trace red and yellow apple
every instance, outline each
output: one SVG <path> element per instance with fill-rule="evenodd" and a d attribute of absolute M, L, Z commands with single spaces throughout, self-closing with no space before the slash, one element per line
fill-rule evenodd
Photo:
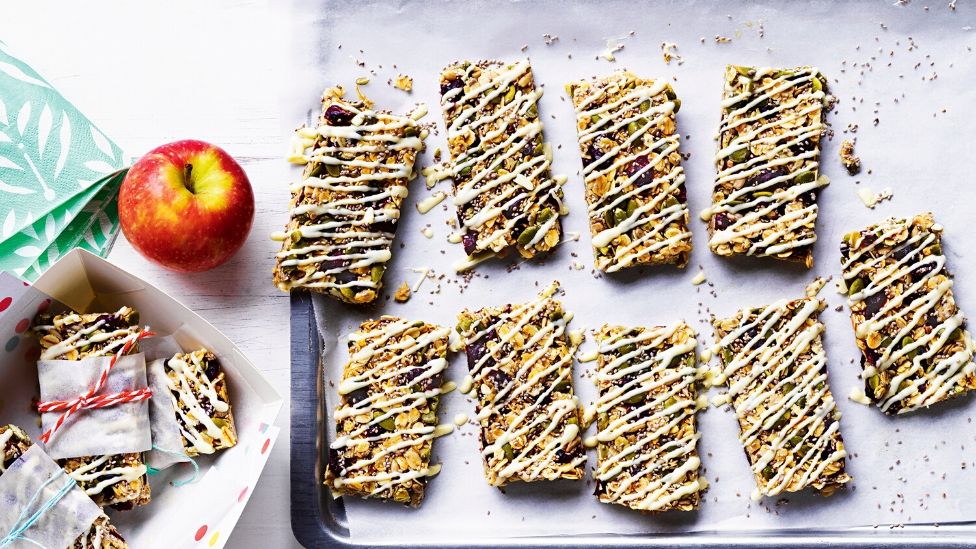
<path fill-rule="evenodd" d="M 243 245 L 252 224 L 254 212 L 253 192 L 247 176 L 239 164 L 223 149 L 203 141 L 183 140 L 160 146 L 139 159 L 129 170 L 120 189 L 118 205 L 121 228 L 127 239 L 137 251 L 150 260 L 173 270 L 191 272 L 208 270 L 225 262 Z"/>

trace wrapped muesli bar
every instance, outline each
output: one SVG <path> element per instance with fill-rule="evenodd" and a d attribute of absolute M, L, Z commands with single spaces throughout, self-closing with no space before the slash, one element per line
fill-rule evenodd
<path fill-rule="evenodd" d="M 566 326 L 571 317 L 553 297 L 559 285 L 554 283 L 531 302 L 461 312 L 457 328 L 466 349 L 472 394 L 476 400 L 477 418 L 481 428 L 481 444 L 487 482 L 494 486 L 502 486 L 511 482 L 582 478 L 586 459 L 580 439 L 578 399 L 574 394 L 572 372 L 573 355 L 579 343 L 567 337 Z"/>
<path fill-rule="evenodd" d="M 39 316 L 33 329 L 42 349 L 39 371 L 42 381 L 42 398 L 48 389 L 48 380 L 55 390 L 62 389 L 60 383 L 66 381 L 70 374 L 83 378 L 88 372 L 79 370 L 81 362 L 110 361 L 118 352 L 127 351 L 113 371 L 130 370 L 131 379 L 123 380 L 146 387 L 144 359 L 141 363 L 141 379 L 136 378 L 140 372 L 139 364 L 132 362 L 143 357 L 138 356 L 138 341 L 143 333 L 137 312 L 128 307 L 123 307 L 113 313 L 93 313 L 81 314 L 74 312 L 52 315 L 46 313 Z M 102 455 L 84 455 L 59 458 L 58 462 L 98 505 L 125 509 L 149 503 L 151 495 L 142 451 Z M 88 445 L 119 444 L 121 435 L 104 433 L 101 440 L 87 440 Z M 149 442 L 148 410 L 143 408 L 144 418 L 136 436 Z M 63 361 L 79 364 L 60 375 L 53 370 L 64 367 Z M 59 430 L 54 436 L 56 444 L 67 443 Z M 63 427 L 65 433 L 78 426 L 73 424 Z M 114 426 L 123 429 L 128 427 L 115 421 Z M 87 442 L 75 436 L 74 444 Z M 96 375 L 102 368 L 97 365 L 93 371 Z M 84 391 L 80 390 L 71 396 L 77 396 Z M 147 451 L 151 442 L 143 445 Z"/>
<path fill-rule="evenodd" d="M 350 357 L 338 388 L 340 403 L 335 413 L 337 439 L 332 443 L 325 482 L 336 496 L 349 495 L 394 501 L 415 507 L 420 505 L 424 497 L 428 479 L 439 472 L 440 464 L 430 465 L 433 439 L 451 431 L 451 426 L 439 427 L 437 413 L 442 387 L 443 372 L 447 368 L 448 328 L 385 315 L 377 320 L 366 321 L 349 337 L 348 348 Z"/>
<path fill-rule="evenodd" d="M 283 242 L 274 267 L 274 282 L 282 290 L 305 289 L 329 295 L 343 302 L 358 304 L 373 302 L 379 295 L 386 266 L 392 255 L 392 246 L 403 201 L 408 193 L 408 183 L 413 179 L 416 156 L 423 148 L 427 131 L 416 123 L 426 110 L 418 108 L 410 117 L 373 110 L 368 102 L 345 100 L 342 87 L 326 89 L 322 98 L 323 111 L 319 127 L 299 129 L 299 149 L 292 160 L 305 164 L 302 181 L 291 185 L 292 199 L 285 231 L 271 236 Z"/>
<path fill-rule="evenodd" d="M 680 268 L 687 264 L 692 246 L 683 170 L 681 166 L 680 137 L 676 128 L 676 114 L 681 104 L 669 83 L 663 79 L 647 80 L 625 71 L 607 77 L 578 81 L 567 85 L 567 90 L 575 106 L 579 146 L 583 161 L 583 172 L 596 268 L 609 273 L 641 264 L 675 264 Z"/>
<path fill-rule="evenodd" d="M 598 367 L 596 378 L 599 396 L 596 406 L 598 432 L 595 436 L 598 460 L 595 472 L 596 492 L 601 502 L 612 503 L 643 511 L 693 510 L 698 507 L 705 484 L 699 477 L 700 460 L 697 451 L 698 434 L 695 423 L 698 402 L 699 370 L 696 364 L 696 343 L 694 331 L 683 321 L 666 327 L 638 328 L 603 326 L 596 334 L 598 346 Z"/>
<path fill-rule="evenodd" d="M 724 256 L 740 255 L 767 256 L 812 266 L 817 212 L 817 192 L 829 182 L 819 172 L 820 141 L 825 129 L 823 114 L 826 97 L 826 79 L 815 67 L 800 67 L 791 69 L 759 68 L 730 65 L 726 68 L 718 151 L 716 158 L 718 172 L 713 192 L 712 206 L 702 214 L 707 221 L 710 235 L 709 246 L 714 253 Z"/>
<path fill-rule="evenodd" d="M 727 384 L 728 391 L 724 398 L 731 402 L 740 426 L 740 441 L 748 458 L 757 486 L 753 499 L 812 488 L 828 496 L 852 479 L 845 471 L 846 452 L 840 430 L 840 414 L 828 385 L 825 352 L 820 338 L 824 328 L 818 317 L 826 303 L 816 298 L 808 297 L 791 301 L 784 299 L 767 306 L 744 309 L 731 318 L 713 320 L 717 343 L 715 353 L 721 358 L 723 369 L 713 382 Z"/>
<path fill-rule="evenodd" d="M 956 304 L 953 294 L 954 280 L 947 268 L 941 242 L 943 227 L 935 221 L 930 212 L 909 218 L 891 218 L 862 230 L 847 233 L 841 246 L 843 274 L 849 296 L 849 306 L 857 344 L 862 353 L 864 391 L 867 398 L 887 414 L 903 413 L 923 408 L 976 389 L 976 365 L 973 361 L 976 344 L 967 329 L 965 316 Z"/>

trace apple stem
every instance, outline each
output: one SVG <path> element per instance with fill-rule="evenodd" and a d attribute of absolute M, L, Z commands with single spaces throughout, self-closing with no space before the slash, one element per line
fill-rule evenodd
<path fill-rule="evenodd" d="M 192 171 L 192 164 L 186 163 L 184 170 L 184 187 L 192 193 L 194 193 L 194 187 L 193 182 L 191 177 Z"/>

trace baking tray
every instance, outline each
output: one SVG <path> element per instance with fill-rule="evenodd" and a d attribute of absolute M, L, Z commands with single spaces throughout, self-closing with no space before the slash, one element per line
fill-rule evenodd
<path fill-rule="evenodd" d="M 827 499 L 806 493 L 750 503 L 752 480 L 731 412 L 713 408 L 699 415 L 703 474 L 711 484 L 699 512 L 643 515 L 596 502 L 590 481 L 512 485 L 503 493 L 485 483 L 473 424 L 435 442 L 433 458 L 444 466 L 419 510 L 354 499 L 333 501 L 321 481 L 336 395 L 328 380 L 336 380 L 347 357 L 340 339 L 364 319 L 388 313 L 452 326 L 461 309 L 528 300 L 553 279 L 562 281 L 565 309 L 576 314 L 570 329 L 594 329 L 606 322 L 654 326 L 684 318 L 698 330 L 699 350 L 713 343 L 708 315 L 730 316 L 739 308 L 802 295 L 813 276 L 839 276 L 839 242 L 844 233 L 893 215 L 906 216 L 930 209 L 946 228 L 944 248 L 958 283 L 954 291 L 962 309 L 976 316 L 976 258 L 967 233 L 972 212 L 958 205 L 971 196 L 976 90 L 971 84 L 976 70 L 976 6 L 894 2 L 715 2 L 537 1 L 365 0 L 359 2 L 293 3 L 290 35 L 296 43 L 287 59 L 286 130 L 315 113 L 319 90 L 343 82 L 352 95 L 356 78 L 370 77 L 363 91 L 383 107 L 402 113 L 420 100 L 431 107 L 426 121 L 437 124 L 419 164 L 430 165 L 433 149 L 445 147 L 437 87 L 438 70 L 456 59 L 529 57 L 545 95 L 539 104 L 546 138 L 554 147 L 554 173 L 567 174 L 565 232 L 583 234 L 579 241 L 564 242 L 545 262 L 494 261 L 481 264 L 462 290 L 450 266 L 463 256 L 458 246 L 447 243 L 445 221 L 455 214 L 449 200 L 422 216 L 413 205 L 431 194 L 420 179 L 412 183 L 387 276 L 388 288 L 419 280 L 413 268 L 430 267 L 436 273 L 406 305 L 387 302 L 359 310 L 313 296 L 293 294 L 292 509 L 295 534 L 306 546 L 496 547 L 503 546 L 799 546 L 854 544 L 862 546 L 976 546 L 976 461 L 972 458 L 974 398 L 961 398 L 928 411 L 892 418 L 845 398 L 862 383 L 845 300 L 828 285 L 821 293 L 829 305 L 823 316 L 831 388 L 840 409 L 853 486 Z M 810 271 L 770 261 L 721 259 L 708 252 L 705 227 L 696 215 L 709 204 L 722 78 L 725 63 L 788 66 L 813 63 L 826 73 L 840 102 L 828 118 L 836 135 L 823 146 L 823 171 L 833 182 L 821 194 L 814 268 Z M 688 269 L 642 269 L 617 276 L 593 277 L 572 110 L 561 88 L 567 81 L 624 68 L 649 77 L 670 77 L 683 105 L 677 121 L 684 151 L 694 248 Z M 840 139 L 854 136 L 866 170 L 857 178 L 848 177 L 836 159 Z M 441 421 L 447 423 L 460 411 L 473 417 L 474 404 L 455 391 L 442 399 Z M 593 400 L 592 363 L 575 365 L 576 390 L 585 405 Z M 857 199 L 857 191 L 868 185 L 876 191 L 891 186 L 895 197 L 870 211 Z M 415 78 L 410 96 L 385 84 L 400 72 Z M 462 354 L 452 356 L 447 378 L 459 382 L 466 371 Z M 684 61 L 663 62 L 661 42 L 675 42 Z M 612 63 L 605 59 L 608 41 L 623 46 Z M 702 265 L 709 284 L 689 284 Z M 427 224 L 434 230 L 433 240 L 419 235 Z M 542 34 L 560 37 L 547 46 Z"/>

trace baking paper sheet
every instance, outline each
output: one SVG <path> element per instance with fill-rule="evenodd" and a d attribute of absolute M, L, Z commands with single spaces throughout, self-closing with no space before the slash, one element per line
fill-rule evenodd
<path fill-rule="evenodd" d="M 661 325 L 683 318 L 698 330 L 699 350 L 714 343 L 708 315 L 729 316 L 740 308 L 803 295 L 805 286 L 817 275 L 839 277 L 839 243 L 843 234 L 892 215 L 905 216 L 929 209 L 946 228 L 944 247 L 957 282 L 955 293 L 962 310 L 976 316 L 976 259 L 971 242 L 976 99 L 973 77 L 976 72 L 976 11 L 973 4 L 865 2 L 539 2 L 437 1 L 295 3 L 285 121 L 291 129 L 318 113 L 318 95 L 324 87 L 343 83 L 353 96 L 356 78 L 370 78 L 362 90 L 381 107 L 404 113 L 417 101 L 431 106 L 426 122 L 436 123 L 420 166 L 430 165 L 434 148 L 446 149 L 438 92 L 438 70 L 455 60 L 529 57 L 544 94 L 540 105 L 546 140 L 554 146 L 554 173 L 567 174 L 566 199 L 571 211 L 562 224 L 567 235 L 582 234 L 540 263 L 513 259 L 480 264 L 466 283 L 450 267 L 464 256 L 460 246 L 446 242 L 454 209 L 449 200 L 422 216 L 414 205 L 436 191 L 449 191 L 449 181 L 429 192 L 420 178 L 412 184 L 386 280 L 388 296 L 403 280 L 415 285 L 421 275 L 412 269 L 431 269 L 431 276 L 405 306 L 388 300 L 366 311 L 317 300 L 326 346 L 326 380 L 336 382 L 347 358 L 344 337 L 366 318 L 388 313 L 452 326 L 461 308 L 528 300 L 553 279 L 562 281 L 565 308 L 575 314 L 570 328 L 594 329 L 605 323 Z M 806 493 L 751 502 L 753 482 L 731 410 L 711 408 L 699 416 L 703 473 L 711 483 L 698 512 L 647 516 L 596 502 L 591 480 L 510 486 L 503 493 L 484 482 L 476 426 L 470 422 L 434 444 L 435 459 L 444 465 L 420 510 L 345 498 L 348 523 L 354 541 L 414 544 L 437 540 L 487 540 L 510 536 L 784 528 L 848 527 L 976 520 L 973 398 L 962 398 L 910 416 L 890 417 L 846 398 L 860 384 L 857 352 L 845 302 L 831 282 L 823 291 L 830 383 L 843 415 L 841 429 L 850 453 L 848 469 L 855 479 L 848 489 L 826 499 Z M 770 260 L 717 258 L 708 251 L 706 227 L 697 214 L 710 203 L 723 77 L 726 63 L 780 66 L 817 65 L 828 77 L 839 102 L 828 118 L 833 130 L 822 151 L 822 171 L 833 181 L 822 193 L 814 269 L 808 270 Z M 645 77 L 670 77 L 682 104 L 677 123 L 682 139 L 695 250 L 685 271 L 667 267 L 632 270 L 617 276 L 594 276 L 572 107 L 562 88 L 569 81 L 625 68 Z M 855 137 L 865 172 L 849 177 L 838 161 L 840 139 Z M 595 400 L 594 363 L 576 363 L 576 389 L 585 405 Z M 450 422 L 458 412 L 474 417 L 474 402 L 455 391 L 442 400 L 441 422 Z M 863 187 L 893 190 L 894 198 L 870 211 L 856 196 Z M 393 89 L 386 82 L 401 73 L 414 77 L 413 94 Z M 460 382 L 467 370 L 463 354 L 453 355 L 447 377 Z M 662 42 L 674 43 L 681 58 L 664 63 Z M 601 56 L 609 42 L 623 45 L 611 63 Z M 690 283 L 701 268 L 709 282 L 698 287 Z M 429 225 L 435 236 L 427 240 L 420 231 Z M 330 382 L 330 407 L 337 402 Z"/>
<path fill-rule="evenodd" d="M 150 433 L 149 400 L 122 403 L 104 408 L 82 410 L 70 416 L 45 446 L 49 455 L 56 459 L 149 451 L 153 443 Z M 82 360 L 38 360 L 38 373 L 41 402 L 69 401 L 86 393 L 94 386 L 113 357 L 95 357 Z M 103 388 L 96 395 L 111 395 L 147 387 L 145 354 L 137 353 L 119 358 L 110 372 Z M 46 412 L 41 414 L 42 429 L 47 430 L 56 424 L 64 412 Z"/>

